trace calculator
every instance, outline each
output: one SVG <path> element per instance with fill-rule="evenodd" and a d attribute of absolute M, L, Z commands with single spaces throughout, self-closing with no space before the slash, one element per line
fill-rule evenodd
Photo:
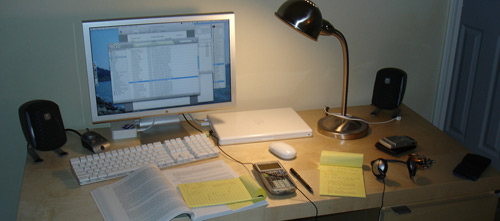
<path fill-rule="evenodd" d="M 290 177 L 288 173 L 283 167 L 279 161 L 271 161 L 267 162 L 263 162 L 252 164 L 259 177 L 263 183 L 265 187 L 271 194 L 278 195 L 284 195 L 294 193 L 296 189 L 296 185 L 295 184 Z"/>

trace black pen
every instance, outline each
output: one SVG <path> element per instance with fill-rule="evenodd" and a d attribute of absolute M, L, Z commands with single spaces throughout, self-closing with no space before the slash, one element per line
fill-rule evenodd
<path fill-rule="evenodd" d="M 304 185 L 309 192 L 313 193 L 313 190 L 300 175 L 292 168 L 290 168 L 290 172 Z"/>

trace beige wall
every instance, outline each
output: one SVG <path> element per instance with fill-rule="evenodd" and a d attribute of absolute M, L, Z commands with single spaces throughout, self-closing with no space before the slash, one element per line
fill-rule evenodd
<path fill-rule="evenodd" d="M 290 29 L 275 18 L 274 13 L 284 0 L 185 0 L 181 1 L 173 0 L 95 0 L 77 1 L 59 0 L 37 1 L 14 1 L 0 0 L 0 97 L 2 109 L 0 119 L 3 124 L 1 128 L 2 152 L 0 156 L 0 209 L 0 218 L 15 218 L 26 153 L 26 145 L 19 124 L 17 109 L 22 103 L 32 99 L 49 99 L 59 104 L 66 128 L 79 129 L 101 125 L 92 125 L 90 119 L 82 40 L 81 21 L 99 19 L 126 17 L 234 11 L 236 15 L 237 96 L 238 102 L 237 110 L 258 109 L 290 106 L 297 110 L 321 108 L 325 105 L 340 107 L 342 83 L 342 58 L 340 45 L 334 37 L 320 37 L 319 42 L 314 42 Z M 370 104 L 376 71 L 384 67 L 397 67 L 407 71 L 409 78 L 404 102 L 428 120 L 432 120 L 445 33 L 449 1 L 421 0 L 358 0 L 354 1 L 328 0 L 316 0 L 325 18 L 346 36 L 350 51 L 350 89 L 348 106 Z"/>

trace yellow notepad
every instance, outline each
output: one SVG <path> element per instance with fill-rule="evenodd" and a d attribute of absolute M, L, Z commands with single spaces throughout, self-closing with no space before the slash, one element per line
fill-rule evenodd
<path fill-rule="evenodd" d="M 248 175 L 244 175 L 238 178 L 191 183 L 183 184 L 179 184 L 178 187 L 185 202 L 190 208 L 215 205 L 257 201 L 264 200 L 266 196 L 265 190 L 254 180 Z"/>
<path fill-rule="evenodd" d="M 319 168 L 320 172 L 320 195 L 345 196 L 366 198 L 362 166 L 363 164 L 363 154 L 326 151 L 322 151 Z"/>

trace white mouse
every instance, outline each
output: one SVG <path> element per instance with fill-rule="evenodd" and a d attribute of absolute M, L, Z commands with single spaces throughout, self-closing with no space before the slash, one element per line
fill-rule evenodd
<path fill-rule="evenodd" d="M 296 150 L 290 145 L 286 143 L 282 142 L 272 142 L 269 147 L 269 151 L 274 154 L 280 158 L 287 160 L 288 160 L 292 159 L 296 157 Z"/>

